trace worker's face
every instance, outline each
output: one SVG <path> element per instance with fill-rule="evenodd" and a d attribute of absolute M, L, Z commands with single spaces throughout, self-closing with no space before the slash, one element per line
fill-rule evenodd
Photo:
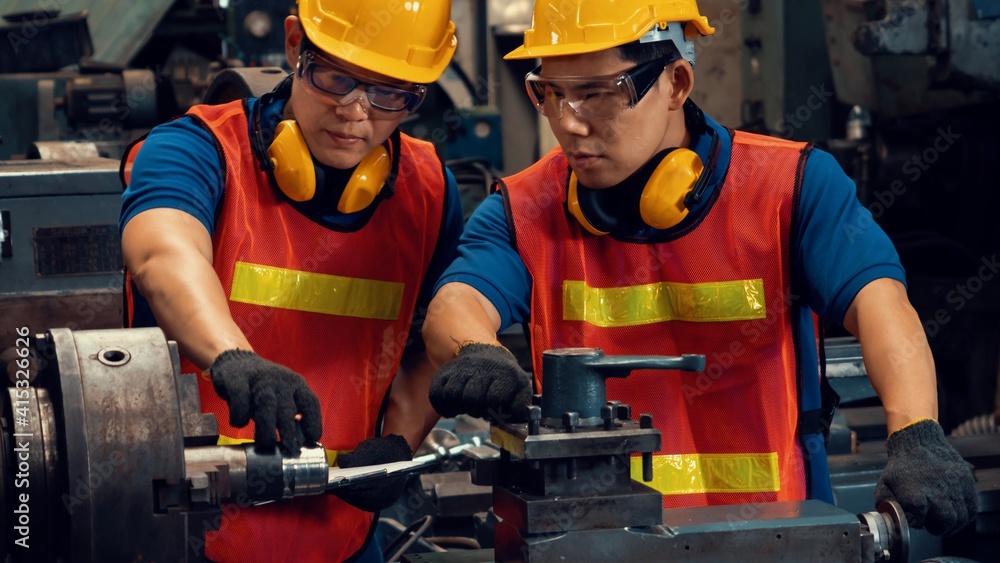
<path fill-rule="evenodd" d="M 555 91 L 556 101 L 547 103 L 550 108 L 545 111 L 551 128 L 579 181 L 586 186 L 597 189 L 613 186 L 629 176 L 663 149 L 680 146 L 685 142 L 686 134 L 681 108 L 689 93 L 692 80 L 690 64 L 683 60 L 670 63 L 663 72 L 653 71 L 646 82 L 653 81 L 652 86 L 633 108 L 627 109 L 627 96 L 621 110 L 608 115 L 589 115 L 585 100 L 614 94 L 608 83 L 578 79 L 585 77 L 611 77 L 636 68 L 637 64 L 622 60 L 616 49 L 589 54 L 544 58 L 539 76 L 548 92 Z M 641 89 L 647 85 L 638 83 L 634 86 Z"/>
<path fill-rule="evenodd" d="M 385 91 L 379 90 L 374 94 L 376 103 L 392 104 L 392 87 L 398 85 L 403 92 L 413 86 L 401 83 L 390 78 L 369 72 L 345 61 L 335 60 L 320 53 L 299 56 L 303 33 L 296 17 L 292 16 L 285 21 L 286 41 L 286 56 L 292 68 L 297 68 L 290 99 L 286 111 L 286 118 L 295 118 L 314 158 L 328 166 L 346 170 L 355 166 L 376 147 L 383 143 L 397 127 L 409 111 L 388 112 L 373 106 L 366 89 L 370 85 L 385 85 Z M 350 84 L 352 79 L 358 84 L 342 97 L 317 88 L 317 84 L 333 92 L 345 83 Z"/>

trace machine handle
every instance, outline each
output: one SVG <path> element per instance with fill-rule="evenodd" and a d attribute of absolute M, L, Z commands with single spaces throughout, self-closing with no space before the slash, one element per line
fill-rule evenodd
<path fill-rule="evenodd" d="M 690 371 L 704 371 L 706 364 L 705 355 L 659 356 L 606 356 L 600 348 L 565 348 L 544 351 L 542 362 L 542 384 L 541 415 L 543 425 L 560 424 L 564 413 L 577 413 L 583 427 L 602 424 L 600 408 L 606 404 L 606 377 L 622 378 L 627 377 L 636 369 L 664 369 Z"/>
<path fill-rule="evenodd" d="M 585 362 L 592 368 L 597 370 L 606 377 L 625 378 L 634 370 L 639 369 L 668 369 L 699 372 L 704 370 L 706 366 L 706 360 L 704 355 L 690 354 L 685 354 L 681 356 L 604 356 Z"/>

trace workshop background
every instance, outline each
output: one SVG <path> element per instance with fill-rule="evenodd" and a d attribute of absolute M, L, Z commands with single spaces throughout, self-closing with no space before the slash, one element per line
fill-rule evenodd
<path fill-rule="evenodd" d="M 75 331 L 122 327 L 122 267 L 117 223 L 120 204 L 119 160 L 127 144 L 197 103 L 214 103 L 266 92 L 288 71 L 283 50 L 283 19 L 295 9 L 292 0 L 0 0 L 0 339 L 0 366 L 10 377 L 10 399 L 4 398 L 0 505 L 0 549 L 14 560 L 112 561 L 144 534 L 99 534 L 99 522 L 144 485 L 93 486 L 80 495 L 63 473 L 75 464 L 92 475 L 96 451 L 118 451 L 140 435 L 133 432 L 115 449 L 70 423 L 106 417 L 65 380 L 80 382 L 87 369 L 69 366 L 74 353 L 83 358 L 84 337 L 73 339 Z M 937 366 L 941 423 L 961 453 L 977 467 L 982 512 L 974 525 L 947 539 L 910 530 L 909 560 L 946 556 L 1000 562 L 1000 393 L 998 381 L 1000 358 L 1000 192 L 994 159 L 1000 157 L 1000 0 L 698 0 L 716 33 L 697 39 L 695 102 L 724 126 L 813 143 L 833 154 L 856 183 L 858 196 L 896 245 L 906 270 L 909 297 L 923 321 Z M 454 61 L 402 130 L 433 142 L 458 179 L 466 217 L 487 194 L 494 179 L 523 169 L 557 143 L 526 97 L 522 79 L 534 61 L 502 61 L 502 55 L 519 45 L 531 18 L 531 0 L 452 0 L 459 45 Z M 493 494 L 471 467 L 503 456 L 487 445 L 491 431 L 483 421 L 461 418 L 438 425 L 427 453 L 471 443 L 476 454 L 438 460 L 434 470 L 412 475 L 408 494 L 380 520 L 379 536 L 388 554 L 414 561 L 457 561 L 455 550 L 493 548 Z M 831 435 L 831 466 L 839 507 L 856 514 L 872 510 L 870 493 L 884 460 L 885 419 L 865 376 L 858 348 L 839 326 L 826 326 L 828 372 L 844 399 Z M 161 537 L 154 549 L 175 550 L 162 529 L 181 534 L 198 526 L 182 513 L 213 514 L 219 499 L 185 497 L 213 487 L 193 477 L 220 475 L 203 459 L 198 473 L 177 446 L 208 445 L 211 428 L 194 429 L 188 384 L 162 391 L 173 409 L 133 414 L 155 427 L 166 417 L 177 418 L 175 442 L 160 453 L 174 467 L 171 478 L 149 470 L 151 482 L 167 482 L 146 520 L 139 516 L 118 523 Z M 12 412 L 23 327 L 31 333 L 34 407 L 45 425 L 46 454 L 33 455 L 34 494 L 45 495 L 51 512 L 33 513 L 32 530 L 52 541 L 27 557 L 16 550 Z M 130 353 L 111 331 L 96 349 L 105 367 L 116 367 Z M 131 370 L 170 374 L 176 358 L 167 353 L 161 363 L 132 361 Z M 530 366 L 521 332 L 511 329 L 502 338 Z M 158 336 L 121 335 L 121 340 L 157 348 Z M 108 400 L 129 409 L 121 391 L 102 390 Z M 711 536 L 723 542 L 730 532 L 722 525 Z M 166 492 L 187 499 L 163 506 Z M 73 511 L 67 497 L 88 508 Z M 860 219 L 857 233 L 871 225 Z M 758 560 L 778 560 L 772 552 Z"/>

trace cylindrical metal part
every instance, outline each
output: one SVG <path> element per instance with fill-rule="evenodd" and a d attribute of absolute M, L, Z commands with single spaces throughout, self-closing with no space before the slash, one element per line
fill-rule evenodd
<path fill-rule="evenodd" d="M 649 429 L 653 428 L 653 418 L 651 414 L 641 414 L 639 419 L 641 429 Z"/>
<path fill-rule="evenodd" d="M 248 493 L 253 501 L 274 500 L 321 494 L 325 493 L 329 477 L 329 470 L 323 447 L 303 448 L 299 458 L 283 458 L 277 447 L 271 452 L 261 452 L 252 444 L 243 445 L 247 459 L 247 475 Z"/>
<path fill-rule="evenodd" d="M 329 476 L 329 468 L 324 447 L 303 447 L 299 456 L 294 458 L 290 457 L 283 458 L 282 463 L 285 487 L 282 498 L 290 498 L 325 494 Z"/>
<path fill-rule="evenodd" d="M 597 360 L 603 357 L 603 352 L 595 348 L 568 348 L 543 352 L 543 377 L 542 412 L 547 426 L 553 423 L 558 427 L 562 413 L 576 410 L 582 418 L 594 417 L 599 424 L 599 408 L 606 402 L 606 387 L 603 375 L 589 368 L 585 360 Z"/>
<path fill-rule="evenodd" d="M 533 405 L 528 408 L 528 431 L 529 435 L 538 435 L 540 431 L 541 408 L 537 405 Z"/>
<path fill-rule="evenodd" d="M 653 480 L 653 476 L 652 452 L 646 452 L 642 454 L 642 464 L 643 482 L 649 482 Z"/>
<path fill-rule="evenodd" d="M 567 479 L 572 480 L 577 479 L 577 458 L 568 458 L 567 461 Z"/>

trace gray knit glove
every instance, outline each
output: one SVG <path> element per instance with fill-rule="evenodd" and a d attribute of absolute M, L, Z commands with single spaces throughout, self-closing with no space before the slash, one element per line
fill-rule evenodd
<path fill-rule="evenodd" d="M 875 506 L 888 499 L 895 499 L 902 507 L 911 526 L 925 529 L 934 535 L 951 534 L 964 527 L 975 518 L 978 510 L 978 495 L 972 468 L 948 442 L 941 427 L 935 420 L 926 419 L 893 432 L 887 442 L 888 462 L 875 489 Z"/>
<path fill-rule="evenodd" d="M 441 416 L 450 417 L 465 413 L 475 417 L 494 419 L 499 422 L 515 422 L 527 419 L 527 408 L 530 404 L 532 395 L 532 384 L 530 376 L 521 368 L 512 353 L 502 346 L 480 343 L 462 345 L 456 358 L 444 364 L 432 381 L 429 392 L 430 403 Z"/>

